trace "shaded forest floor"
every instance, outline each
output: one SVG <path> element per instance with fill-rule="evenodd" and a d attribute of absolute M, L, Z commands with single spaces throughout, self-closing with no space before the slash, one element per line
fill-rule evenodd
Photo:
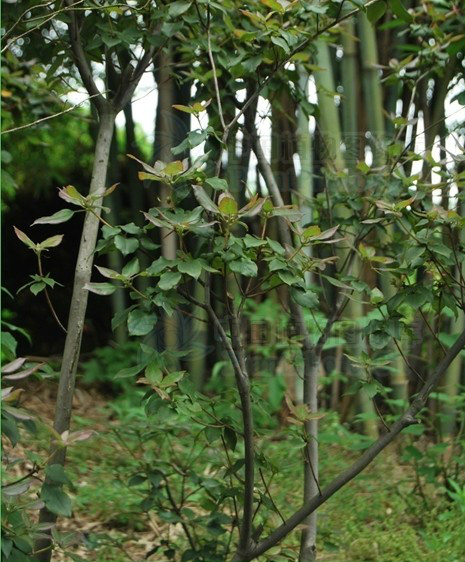
<path fill-rule="evenodd" d="M 413 466 L 402 461 L 398 443 L 383 454 L 358 478 L 328 501 L 319 511 L 319 559 L 328 562 L 461 562 L 465 559 L 465 514 L 445 497 L 439 486 L 423 485 L 419 494 L 417 474 Z M 160 537 L 169 531 L 171 538 L 181 535 L 178 526 L 161 521 L 155 512 L 143 513 L 139 506 L 142 497 L 136 488 L 126 485 L 137 468 L 137 459 L 128 454 L 117 437 L 118 432 L 127 424 L 143 417 L 142 411 L 124 399 L 109 398 L 94 390 L 78 388 L 74 402 L 73 430 L 92 429 L 96 432 L 90 439 L 76 444 L 70 449 L 67 470 L 75 486 L 70 494 L 73 499 L 73 516 L 69 519 L 60 518 L 60 529 L 78 531 L 86 546 L 78 546 L 73 550 L 89 562 L 123 562 L 142 561 Z M 49 382 L 28 390 L 25 407 L 34 411 L 46 422 L 50 422 L 53 415 L 55 384 Z M 321 450 L 323 479 L 327 480 L 343 469 L 357 454 L 338 446 L 324 445 Z M 279 505 L 299 505 L 299 468 L 288 465 L 286 471 L 287 475 L 273 491 L 274 501 Z M 44 434 L 37 442 L 27 436 L 16 455 L 40 446 L 44 449 L 47 439 Z M 291 549 L 297 549 L 297 533 L 286 541 Z M 271 554 L 263 559 L 278 562 L 285 559 Z M 71 559 L 59 554 L 53 559 L 57 562 L 67 562 Z M 28 469 L 25 463 L 16 467 L 18 476 Z M 158 562 L 166 559 L 155 554 L 147 559 Z M 276 446 L 283 450 L 282 442 Z"/>

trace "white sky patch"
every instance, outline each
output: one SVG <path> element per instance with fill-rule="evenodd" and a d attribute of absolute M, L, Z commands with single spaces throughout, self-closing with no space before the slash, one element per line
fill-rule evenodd
<path fill-rule="evenodd" d="M 445 105 L 446 125 L 449 130 L 451 130 L 458 126 L 462 126 L 465 122 L 465 106 L 461 105 L 457 100 L 451 101 L 454 97 L 465 89 L 465 81 L 462 77 L 451 89 L 446 96 Z"/>
<path fill-rule="evenodd" d="M 441 158 L 441 153 L 440 138 L 441 137 L 437 136 L 434 141 L 431 153 L 433 158 L 437 162 L 439 162 Z M 437 184 L 441 182 L 441 177 L 438 172 L 440 171 L 440 166 L 433 166 L 431 173 L 431 180 L 432 184 Z M 432 193 L 432 199 L 434 205 L 440 205 L 442 201 L 442 189 L 434 189 Z"/>
<path fill-rule="evenodd" d="M 424 125 L 423 112 L 419 110 L 418 115 L 418 119 L 416 131 L 417 131 L 415 140 L 413 148 L 414 152 L 420 154 L 424 152 L 425 146 L 425 140 Z M 423 165 L 423 160 L 413 160 L 411 170 L 411 175 L 413 176 L 421 173 Z"/>
<path fill-rule="evenodd" d="M 371 147 L 368 145 L 366 145 L 365 148 L 365 153 L 364 155 L 365 159 L 365 163 L 369 166 L 371 166 L 373 163 L 373 153 Z"/>
<path fill-rule="evenodd" d="M 405 134 L 405 144 L 406 146 L 411 142 L 412 138 L 414 125 L 412 121 L 413 121 L 415 114 L 415 106 L 412 102 L 412 104 L 410 104 L 407 116 L 408 123 Z"/>
<path fill-rule="evenodd" d="M 152 65 L 150 66 L 143 75 L 133 95 L 132 108 L 134 122 L 140 125 L 149 142 L 153 144 L 154 136 L 156 110 L 158 102 L 158 93 L 153 73 Z M 122 129 L 125 125 L 125 118 L 122 110 L 116 117 L 116 126 Z"/>

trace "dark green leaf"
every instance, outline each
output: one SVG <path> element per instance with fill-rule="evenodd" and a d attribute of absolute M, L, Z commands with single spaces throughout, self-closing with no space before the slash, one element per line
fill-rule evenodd
<path fill-rule="evenodd" d="M 224 438 L 227 444 L 232 451 L 235 451 L 237 443 L 237 435 L 235 431 L 231 428 L 229 427 L 225 427 L 223 431 Z"/>
<path fill-rule="evenodd" d="M 219 178 L 215 177 L 211 177 L 213 178 L 207 178 L 205 181 L 206 184 L 215 190 L 222 191 L 227 191 L 228 189 L 228 185 L 226 180 Z"/>
<path fill-rule="evenodd" d="M 41 498 L 44 502 L 47 508 L 54 514 L 66 517 L 71 517 L 72 511 L 72 506 L 71 501 L 68 495 L 62 491 L 62 489 L 58 486 L 48 484 L 44 484 L 41 491 Z"/>
<path fill-rule="evenodd" d="M 129 238 L 119 235 L 115 235 L 114 241 L 116 248 L 125 256 L 135 252 L 139 246 L 139 241 L 135 238 Z"/>
<path fill-rule="evenodd" d="M 195 279 L 198 279 L 201 273 L 202 269 L 202 265 L 200 260 L 190 259 L 192 260 L 180 262 L 178 265 L 179 272 L 189 275 Z"/>
<path fill-rule="evenodd" d="M 258 273 L 258 269 L 256 264 L 250 259 L 245 258 L 240 260 L 230 262 L 228 265 L 231 271 L 239 273 L 245 276 L 251 277 L 255 277 Z"/>
<path fill-rule="evenodd" d="M 178 272 L 168 272 L 163 274 L 160 278 L 158 285 L 159 288 L 165 291 L 169 290 L 173 288 L 178 284 L 181 279 L 182 275 Z"/>
<path fill-rule="evenodd" d="M 387 6 L 385 0 L 379 0 L 379 1 L 369 5 L 367 8 L 367 16 L 370 22 L 374 23 L 380 19 L 384 14 L 386 10 Z"/>
<path fill-rule="evenodd" d="M 129 334 L 132 336 L 144 336 L 151 332 L 157 320 L 156 314 L 151 313 L 147 313 L 142 311 L 137 308 L 129 313 L 127 322 Z"/>
<path fill-rule="evenodd" d="M 63 466 L 59 464 L 54 464 L 46 466 L 45 473 L 48 479 L 54 484 L 71 484 L 71 480 L 69 478 L 66 474 Z"/>

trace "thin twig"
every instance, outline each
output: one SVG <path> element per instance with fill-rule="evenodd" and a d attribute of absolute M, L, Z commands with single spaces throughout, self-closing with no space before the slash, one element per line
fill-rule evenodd
<path fill-rule="evenodd" d="M 276 512 L 284 523 L 285 523 L 285 519 L 274 500 L 271 494 L 263 474 L 262 468 L 259 468 L 259 473 L 266 492 L 268 497 Z"/>
<path fill-rule="evenodd" d="M 210 11 L 208 7 L 208 17 L 207 34 L 207 38 L 208 54 L 212 70 L 214 84 L 217 101 L 219 115 L 222 127 L 225 132 L 226 126 L 224 118 L 221 99 L 221 95 L 218 82 L 216 66 L 214 60 L 211 48 L 210 22 Z"/>
<path fill-rule="evenodd" d="M 45 297 L 52 315 L 62 330 L 67 334 L 67 330 L 61 322 L 54 308 L 49 295 L 46 284 L 44 283 L 45 287 L 44 288 Z M 37 253 L 38 263 L 38 268 L 40 277 L 45 278 L 43 271 L 41 260 L 40 253 Z"/>
<path fill-rule="evenodd" d="M 2 135 L 9 133 L 15 132 L 21 130 L 32 127 L 43 122 L 50 120 L 72 111 L 80 106 L 84 103 L 95 97 L 101 95 L 98 93 L 90 96 L 78 103 L 73 106 L 52 115 L 47 116 L 30 123 L 13 128 L 5 130 L 0 133 Z"/>

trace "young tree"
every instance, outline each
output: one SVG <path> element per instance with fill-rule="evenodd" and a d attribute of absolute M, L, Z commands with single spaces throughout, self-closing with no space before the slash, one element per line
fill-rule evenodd
<path fill-rule="evenodd" d="M 196 118 L 206 110 L 211 118 L 207 126 L 199 125 L 172 153 L 206 143 L 206 154 L 192 162 L 171 159 L 169 152 L 152 165 L 141 162 L 140 178 L 166 186 L 162 204 L 144 213 L 147 222 L 141 231 L 158 228 L 175 242 L 169 252 L 141 268 L 136 237 L 127 244 L 124 226 L 105 224 L 101 248 L 120 250 L 125 257 L 134 255 L 121 271 L 98 267 L 107 282 L 90 282 L 90 271 L 100 215 L 114 114 L 128 102 L 135 86 L 134 80 L 149 64 L 156 46 L 147 47 L 134 72 L 121 70 L 118 90 L 104 97 L 98 90 L 81 42 L 82 32 L 72 6 L 68 29 L 77 69 L 101 117 L 94 177 L 88 198 L 67 187 L 60 193 L 67 202 L 84 207 L 86 215 L 60 383 L 56 427 L 59 433 L 68 428 L 76 364 L 86 303 L 85 289 L 104 295 L 127 288 L 132 304 L 126 315 L 131 335 L 147 335 L 162 310 L 166 315 L 190 303 L 190 314 L 201 308 L 213 326 L 233 369 L 236 388 L 233 399 L 241 418 L 217 419 L 214 406 L 224 398 L 203 396 L 183 382 L 185 372 L 169 369 L 168 353 L 157 353 L 142 346 L 145 355 L 128 375 L 144 374 L 137 382 L 148 386 L 144 400 L 148 410 L 159 408 L 188 417 L 192 426 L 212 415 L 221 436 L 228 461 L 227 470 L 241 485 L 230 489 L 235 517 L 228 517 L 231 538 L 238 532 L 233 562 L 248 562 L 271 550 L 303 522 L 300 558 L 303 562 L 316 557 L 316 509 L 359 474 L 392 441 L 423 414 L 429 396 L 465 344 L 465 331 L 461 331 L 447 350 L 443 348 L 437 366 L 426 373 L 415 372 L 421 383 L 403 412 L 386 420 L 376 405 L 387 402 L 388 389 L 375 377 L 376 370 L 390 364 L 385 348 L 408 333 L 412 309 L 431 303 L 430 313 L 440 316 L 446 307 L 460 318 L 464 309 L 462 281 L 456 267 L 463 262 L 463 249 L 455 235 L 464 222 L 457 212 L 434 207 L 429 181 L 414 182 L 405 173 L 405 163 L 417 156 L 399 141 L 405 123 L 397 121 L 398 137 L 386 142 L 385 162 L 375 149 L 376 161 L 371 168 L 363 158 L 356 162 L 344 156 L 338 110 L 327 94 L 335 91 L 330 53 L 325 33 L 351 30 L 349 19 L 365 11 L 372 22 L 382 16 L 387 5 L 378 0 L 364 4 L 327 1 L 316 7 L 312 2 L 288 3 L 265 0 L 245 10 L 232 1 L 227 4 L 175 1 L 155 15 L 156 45 L 164 45 L 165 35 L 179 34 L 190 46 L 182 54 L 188 77 L 197 87 L 197 97 L 188 105 L 175 103 L 175 109 Z M 288 346 L 299 353 L 303 372 L 303 405 L 287 400 L 291 422 L 301 443 L 304 493 L 301 507 L 284 519 L 271 497 L 260 465 L 267 466 L 255 421 L 258 399 L 243 331 L 244 312 L 251 300 L 278 292 L 285 293 L 291 333 Z M 275 83 L 281 83 L 299 101 L 299 74 L 293 65 L 306 63 L 319 88 L 317 123 L 325 154 L 321 168 L 323 190 L 312 198 L 312 223 L 304 224 L 299 209 L 284 198 L 274 163 L 268 161 L 252 111 L 260 95 L 275 101 Z M 318 376 L 326 343 L 346 310 L 356 328 L 357 344 L 347 351 L 345 368 L 357 391 L 370 444 L 360 457 L 324 487 L 318 469 Z M 239 127 L 253 150 L 265 189 L 263 195 L 242 193 L 247 202 L 240 204 L 235 175 L 224 169 L 226 151 L 234 162 L 236 155 L 231 140 Z M 193 524 L 177 505 L 166 482 L 166 497 L 182 528 L 192 554 L 211 555 L 212 544 L 190 532 Z M 357 108 L 356 94 L 350 87 L 354 60 L 343 68 L 344 93 L 343 124 L 351 128 L 348 107 Z M 379 97 L 369 53 L 360 50 L 366 66 L 365 100 L 370 99 L 380 118 Z M 413 92 L 426 63 L 421 56 L 398 63 L 388 78 L 399 81 L 406 66 L 413 69 Z M 283 521 L 279 528 L 267 528 L 268 536 L 261 538 L 264 529 L 254 525 L 255 514 L 264 509 L 280 514 Z M 377 281 L 388 274 L 397 288 L 394 295 L 382 294 Z M 444 36 L 428 54 L 434 59 L 447 51 L 451 38 Z M 463 181 L 456 172 L 445 172 L 446 190 Z M 374 38 L 362 16 L 361 39 L 372 46 Z M 104 56 L 107 72 L 117 72 L 110 48 Z M 404 21 L 414 17 L 396 2 L 396 19 Z M 143 11 L 144 37 L 150 37 L 150 12 Z M 287 121 L 293 122 L 297 103 L 281 104 L 278 109 L 294 113 Z M 122 25 L 119 33 L 124 34 L 130 23 L 117 13 L 114 19 Z M 54 451 L 53 463 L 63 464 L 64 448 Z M 142 290 L 135 286 L 140 276 L 152 280 Z M 219 301 L 226 311 L 226 319 L 219 317 L 214 301 Z M 324 325 L 308 321 L 317 314 L 325 314 Z M 241 457 L 229 462 L 239 440 Z M 351 57 L 353 47 L 347 34 L 343 40 Z M 444 228 L 455 232 L 445 243 L 442 239 Z M 366 130 L 381 127 L 374 115 Z M 222 556 L 229 560 L 230 542 L 224 545 Z M 375 274 L 365 280 L 362 265 Z M 236 91 L 246 89 L 246 97 L 240 101 Z M 195 208 L 186 203 L 186 197 L 196 198 Z M 103 17 L 99 8 L 91 17 Z M 221 296 L 214 289 L 224 287 Z"/>

